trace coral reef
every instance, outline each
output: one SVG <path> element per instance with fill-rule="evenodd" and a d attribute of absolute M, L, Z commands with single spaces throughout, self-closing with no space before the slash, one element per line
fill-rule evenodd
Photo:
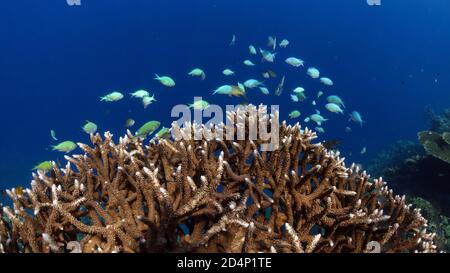
<path fill-rule="evenodd" d="M 374 160 L 371 161 L 371 165 L 367 166 L 374 174 L 382 176 L 386 179 L 394 190 L 412 196 L 419 196 L 429 201 L 446 215 L 450 215 L 449 197 L 450 195 L 450 185 L 448 182 L 450 178 L 450 164 L 426 153 L 423 149 L 420 144 L 416 144 L 418 150 L 420 149 L 418 153 L 402 154 L 402 149 L 394 149 L 389 152 L 384 152 Z M 383 156 L 392 153 L 392 158 L 398 158 L 397 163 L 390 165 L 383 161 L 394 162 Z M 401 152 L 395 156 L 395 151 Z"/>
<path fill-rule="evenodd" d="M 416 207 L 421 209 L 421 212 L 426 219 L 429 220 L 429 230 L 437 234 L 435 240 L 438 248 L 447 252 L 450 251 L 450 218 L 442 214 L 440 210 L 436 208 L 428 201 L 422 198 L 418 197 L 412 198 L 407 200 Z"/>
<path fill-rule="evenodd" d="M 395 191 L 405 193 L 410 197 L 409 201 L 417 207 L 422 209 L 423 214 L 430 221 L 429 226 L 431 230 L 437 234 L 437 243 L 440 249 L 446 250 L 450 250 L 450 228 L 448 224 L 450 212 L 450 185 L 448 182 L 450 178 L 450 142 L 450 109 L 445 109 L 442 115 L 436 115 L 429 106 L 426 110 L 426 115 L 430 123 L 430 130 L 419 132 L 418 137 L 420 143 L 411 141 L 398 141 L 386 150 L 378 154 L 374 159 L 370 161 L 366 169 L 372 174 L 384 177 Z"/>
<path fill-rule="evenodd" d="M 433 156 L 442 160 L 450 164 L 450 132 L 445 132 L 441 134 L 436 132 L 430 131 L 423 131 L 418 133 L 418 137 L 420 142 L 426 151 Z"/>
<path fill-rule="evenodd" d="M 201 140 L 187 139 L 150 141 L 147 145 L 129 133 L 115 144 L 110 133 L 91 135 L 92 146 L 78 144 L 85 154 L 66 157 L 68 164 L 61 168 L 55 164 L 50 173 L 39 171 L 33 175 L 32 187 L 19 194 L 13 190 L 7 192 L 13 202 L 13 208 L 3 207 L 0 223 L 0 252 L 244 252 L 370 252 L 369 246 L 378 243 L 382 252 L 435 252 L 434 234 L 426 231 L 427 220 L 402 197 L 394 195 L 381 178 L 373 180 L 355 165 L 347 168 L 338 153 L 329 151 L 320 143 L 312 143 L 317 135 L 306 128 L 302 131 L 299 125 L 288 126 L 284 123 L 279 128 L 280 145 L 275 151 L 262 151 L 259 146 L 267 142 L 261 140 L 249 141 L 247 126 L 245 140 Z M 206 129 L 196 124 L 181 128 L 174 125 L 171 133 L 190 137 L 192 132 Z M 231 112 L 228 117 L 233 120 L 244 119 L 248 126 L 250 116 Z M 236 137 L 237 126 L 225 126 L 223 129 Z"/>
<path fill-rule="evenodd" d="M 386 176 L 386 174 L 392 173 L 396 171 L 406 164 L 411 164 L 425 156 L 426 154 L 425 150 L 416 141 L 400 140 L 397 141 L 385 150 L 382 151 L 378 154 L 371 160 L 367 163 L 366 169 L 369 173 L 375 176 Z M 389 181 L 390 185 L 394 187 L 393 182 Z"/>

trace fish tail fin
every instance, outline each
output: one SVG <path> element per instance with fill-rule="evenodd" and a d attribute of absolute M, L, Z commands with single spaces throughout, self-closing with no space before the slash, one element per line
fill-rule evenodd
<path fill-rule="evenodd" d="M 155 74 L 155 78 L 153 79 L 158 80 L 160 79 L 160 77 L 156 72 Z"/>
<path fill-rule="evenodd" d="M 201 74 L 201 79 L 204 80 L 206 79 L 206 74 L 204 73 Z"/>
<path fill-rule="evenodd" d="M 105 101 L 106 99 L 106 97 L 99 97 L 100 99 L 100 101 Z"/>

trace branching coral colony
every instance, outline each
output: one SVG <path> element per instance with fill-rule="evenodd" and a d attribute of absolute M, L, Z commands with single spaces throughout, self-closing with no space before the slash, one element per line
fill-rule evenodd
<path fill-rule="evenodd" d="M 436 252 L 432 234 L 426 232 L 427 223 L 418 210 L 405 203 L 405 198 L 394 195 L 381 178 L 373 180 L 355 165 L 347 168 L 338 153 L 327 151 L 320 143 L 312 144 L 317 135 L 306 128 L 300 131 L 300 125 L 288 126 L 283 123 L 279 129 L 280 145 L 276 151 L 263 151 L 259 148 L 263 141 L 193 140 L 166 140 L 150 141 L 147 146 L 129 133 L 114 144 L 111 133 L 105 133 L 103 139 L 99 134 L 90 136 L 93 146 L 78 144 L 85 154 L 66 157 L 68 162 L 64 169 L 55 166 L 48 174 L 38 171 L 33 177 L 30 188 L 19 194 L 13 190 L 8 192 L 13 202 L 13 208 L 4 207 L 0 223 L 0 252 L 279 252 L 371 252 L 370 246 L 375 242 L 381 246 L 381 252 Z M 186 134 L 186 128 L 172 127 L 176 133 Z M 236 126 L 225 128 L 236 133 Z M 236 118 L 237 113 L 233 112 L 229 116 Z"/>

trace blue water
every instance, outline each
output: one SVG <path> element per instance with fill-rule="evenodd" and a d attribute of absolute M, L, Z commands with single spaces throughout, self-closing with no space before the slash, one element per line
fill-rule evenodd
<path fill-rule="evenodd" d="M 298 108 L 302 113 L 301 121 L 316 109 L 310 104 L 319 89 L 325 91 L 325 95 L 338 94 L 346 104 L 346 115 L 328 113 L 324 108 L 324 97 L 318 100 L 318 108 L 329 121 L 323 125 L 326 131 L 319 139 L 342 139 L 341 151 L 352 161 L 366 162 L 397 139 L 415 139 L 418 131 L 427 128 L 423 109 L 429 103 L 437 112 L 450 105 L 450 2 L 446 0 L 382 0 L 382 7 L 368 6 L 365 0 L 190 0 L 82 0 L 79 7 L 68 6 L 65 0 L 42 1 L 24 0 L 3 0 L 0 9 L 0 90 L 1 94 L 0 107 L 0 188 L 29 184 L 32 166 L 41 161 L 57 159 L 64 163 L 63 155 L 50 149 L 53 144 L 49 131 L 54 128 L 59 139 L 88 142 L 88 136 L 80 129 L 86 119 L 97 123 L 100 131 L 112 131 L 117 137 L 125 133 L 123 125 L 127 118 L 134 118 L 138 126 L 149 120 L 160 120 L 167 128 L 172 120 L 170 112 L 173 105 L 192 102 L 194 94 L 218 105 L 241 103 L 240 99 L 209 95 L 216 87 L 252 78 L 261 79 L 260 70 L 269 67 L 278 73 L 278 78 L 266 82 L 272 94 L 282 75 L 286 74 L 285 90 L 280 97 L 262 95 L 256 90 L 249 90 L 250 103 L 280 104 L 282 119 L 286 119 L 289 112 Z M 273 65 L 261 64 L 259 58 L 248 55 L 248 45 L 265 46 L 269 34 L 291 42 L 288 48 L 280 50 Z M 133 100 L 127 95 L 121 102 L 99 103 L 98 97 L 116 89 L 126 94 L 144 87 L 156 95 L 157 102 L 144 110 L 139 100 Z M 315 66 L 336 84 L 329 89 L 305 75 L 307 66 Z M 289 97 L 289 91 L 297 86 L 304 86 L 308 101 L 294 104 Z M 153 80 L 154 73 L 173 76 L 177 84 L 172 90 Z M 358 110 L 367 122 L 362 128 L 347 121 L 349 110 Z M 305 60 L 306 67 L 297 69 L 284 64 L 284 59 L 292 55 Z M 202 67 L 208 76 L 205 81 L 185 75 L 194 67 Z M 227 78 L 220 73 L 226 67 L 236 70 L 237 78 Z M 244 67 L 242 60 L 251 58 L 258 65 L 253 68 Z M 236 46 L 230 48 L 229 43 L 233 34 L 237 36 Z M 364 145 L 368 148 L 365 155 L 358 154 Z M 345 134 L 344 128 L 350 124 L 353 130 Z M 350 149 L 354 156 L 347 156 Z"/>

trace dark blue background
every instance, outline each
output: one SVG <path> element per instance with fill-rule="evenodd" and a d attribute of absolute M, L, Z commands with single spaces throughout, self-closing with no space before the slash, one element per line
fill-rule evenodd
<path fill-rule="evenodd" d="M 50 129 L 54 129 L 60 140 L 88 141 L 88 136 L 80 130 L 86 119 L 97 122 L 100 131 L 110 130 L 117 136 L 124 134 L 123 122 L 130 117 L 136 119 L 137 126 L 151 119 L 161 120 L 166 127 L 171 123 L 170 110 L 173 105 L 192 102 L 194 95 L 200 95 L 210 102 L 223 105 L 241 103 L 240 99 L 232 99 L 222 96 L 210 96 L 212 90 L 221 85 L 253 78 L 261 79 L 260 72 L 266 65 L 260 63 L 259 58 L 248 56 L 248 45 L 265 46 L 268 34 L 289 39 L 292 45 L 281 51 L 272 67 L 279 75 L 278 79 L 266 82 L 272 93 L 283 73 L 287 76 L 285 90 L 281 97 L 264 96 L 255 90 L 249 90 L 251 103 L 281 104 L 281 115 L 284 120 L 290 111 L 298 108 L 302 113 L 301 121 L 315 110 L 310 101 L 295 104 L 290 101 L 289 90 L 302 85 L 310 99 L 321 89 L 327 94 L 338 94 L 343 98 L 348 110 L 359 110 L 367 122 L 362 129 L 352 123 L 353 133 L 343 133 L 349 117 L 329 113 L 323 108 L 324 96 L 317 106 L 329 120 L 324 125 L 326 132 L 320 139 L 343 139 L 342 152 L 355 151 L 350 160 L 365 162 L 386 146 L 399 139 L 416 139 L 416 132 L 427 127 L 423 112 L 425 105 L 430 104 L 437 110 L 450 106 L 450 2 L 446 0 L 382 0 L 382 7 L 368 6 L 365 0 L 170 0 L 83 0 L 80 7 L 69 7 L 64 0 L 3 0 L 0 7 L 0 122 L 2 130 L 0 136 L 0 188 L 29 184 L 31 167 L 40 161 L 54 159 L 63 160 L 62 154 L 50 151 Z M 144 111 L 140 101 L 127 98 L 117 103 L 100 103 L 98 97 L 116 89 L 126 94 L 140 88 L 149 89 L 159 100 Z M 307 67 L 314 66 L 334 80 L 335 86 L 327 88 L 306 76 L 305 68 L 295 69 L 285 64 L 284 58 L 295 55 L 304 59 Z M 168 90 L 153 80 L 154 73 L 173 76 L 178 85 Z M 203 67 L 208 79 L 203 81 L 185 75 L 193 67 Z M 220 73 L 226 66 L 237 71 L 237 78 L 226 78 Z M 253 68 L 243 67 L 242 60 L 250 58 L 259 65 Z M 238 35 L 236 47 L 228 47 L 232 34 Z M 359 155 L 362 146 L 367 146 L 367 154 Z"/>

